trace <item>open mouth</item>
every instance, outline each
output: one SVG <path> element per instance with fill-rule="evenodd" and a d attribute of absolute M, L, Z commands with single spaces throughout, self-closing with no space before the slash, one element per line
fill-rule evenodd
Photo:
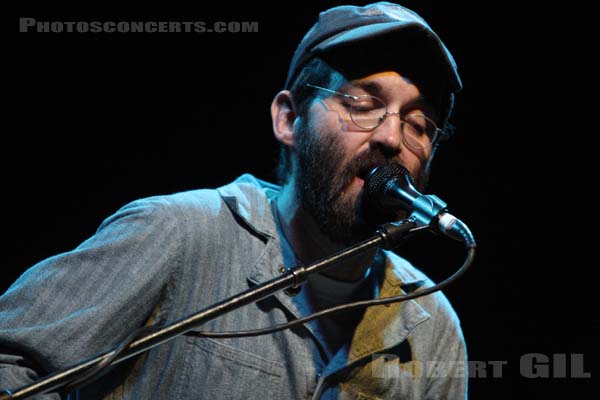
<path fill-rule="evenodd" d="M 361 168 L 356 176 L 361 179 L 361 180 L 366 181 L 369 174 L 373 169 L 382 164 L 376 163 L 372 163 Z"/>
<path fill-rule="evenodd" d="M 362 190 L 366 184 L 367 178 L 370 172 L 376 167 L 382 164 L 379 163 L 372 163 L 370 164 L 360 168 L 355 176 L 355 180 L 358 187 Z"/>

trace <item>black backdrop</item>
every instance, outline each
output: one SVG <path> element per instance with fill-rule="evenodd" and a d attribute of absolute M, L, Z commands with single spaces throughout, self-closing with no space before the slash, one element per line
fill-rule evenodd
<path fill-rule="evenodd" d="M 224 184 L 245 171 L 271 181 L 278 148 L 273 138 L 268 109 L 273 95 L 281 89 L 294 48 L 321 9 L 346 2 L 290 2 L 262 6 L 226 4 L 197 5 L 183 9 L 118 8 L 22 8 L 9 25 L 10 43 L 4 50 L 6 96 L 2 151 L 4 256 L 0 287 L 3 291 L 27 268 L 43 258 L 71 249 L 93 233 L 104 218 L 129 201 L 145 196 Z M 566 85 L 555 78 L 565 71 L 555 67 L 568 55 L 556 50 L 555 30 L 547 28 L 547 18 L 538 9 L 525 16 L 516 3 L 404 1 L 406 5 L 422 13 L 456 56 L 465 88 L 458 98 L 453 121 L 458 133 L 437 155 L 429 190 L 448 202 L 450 210 L 470 225 L 480 246 L 473 270 L 446 291 L 462 321 L 471 360 L 485 362 L 487 375 L 470 379 L 472 399 L 547 398 L 581 395 L 593 385 L 599 321 L 585 273 L 590 262 L 577 256 L 584 236 L 571 229 L 571 220 L 587 206 L 571 207 L 561 182 L 565 148 L 564 106 L 554 100 Z M 259 30 L 254 33 L 138 33 L 134 34 L 18 33 L 18 17 L 33 17 L 41 20 L 258 21 Z M 453 242 L 430 236 L 405 243 L 399 251 L 419 264 L 433 279 L 441 280 L 462 262 L 462 248 Z M 528 378 L 520 371 L 521 359 L 535 352 L 551 359 L 583 353 L 584 369 L 592 378 L 559 377 L 560 370 L 550 368 L 551 378 Z M 501 376 L 492 376 L 495 361 L 503 363 Z"/>

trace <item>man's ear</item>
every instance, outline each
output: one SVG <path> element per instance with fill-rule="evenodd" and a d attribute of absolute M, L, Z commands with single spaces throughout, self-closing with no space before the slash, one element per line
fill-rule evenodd
<path fill-rule="evenodd" d="M 279 142 L 289 147 L 295 147 L 294 124 L 297 117 L 294 109 L 294 105 L 291 92 L 288 90 L 283 90 L 276 95 L 271 105 L 271 113 L 274 135 Z"/>

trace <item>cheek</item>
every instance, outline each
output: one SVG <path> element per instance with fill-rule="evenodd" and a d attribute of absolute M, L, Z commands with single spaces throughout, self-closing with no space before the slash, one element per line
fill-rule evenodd
<path fill-rule="evenodd" d="M 309 109 L 310 118 L 314 123 L 315 127 L 332 132 L 339 132 L 340 134 L 349 135 L 357 132 L 357 129 L 352 122 L 348 110 L 340 105 L 328 99 L 317 100 L 312 103 Z"/>
<path fill-rule="evenodd" d="M 423 170 L 424 166 L 425 165 L 419 162 L 416 162 L 408 165 L 407 166 L 405 162 L 405 166 L 408 170 L 413 178 L 420 176 Z"/>
<path fill-rule="evenodd" d="M 358 132 L 352 129 L 351 122 L 345 120 L 339 112 L 330 110 L 318 109 L 319 112 L 315 112 L 311 115 L 310 124 L 313 131 L 322 136 L 329 136 L 328 142 L 336 144 L 337 149 L 330 149 L 330 150 L 343 152 L 343 163 L 347 162 L 349 158 L 355 156 L 368 141 L 369 134 L 364 132 Z"/>
<path fill-rule="evenodd" d="M 413 178 L 420 177 L 424 172 L 427 165 L 427 156 L 423 154 L 417 155 L 409 151 L 405 151 L 401 152 L 399 156 L 399 161 L 409 172 Z"/>
<path fill-rule="evenodd" d="M 403 150 L 404 160 L 406 163 L 405 167 L 409 169 L 412 172 L 416 172 L 425 168 L 429 162 L 432 156 L 432 150 L 424 150 L 418 151 L 406 148 L 404 152 Z"/>
<path fill-rule="evenodd" d="M 346 132 L 348 128 L 347 123 L 339 112 L 332 109 L 322 102 L 314 104 L 311 108 L 310 117 L 311 127 L 314 131 L 321 132 L 335 133 Z"/>

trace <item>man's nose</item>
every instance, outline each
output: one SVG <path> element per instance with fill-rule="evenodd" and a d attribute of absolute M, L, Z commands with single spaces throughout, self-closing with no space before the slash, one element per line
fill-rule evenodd
<path fill-rule="evenodd" d="M 395 155 L 401 151 L 402 143 L 402 122 L 399 113 L 389 112 L 385 114 L 384 119 L 378 127 L 374 129 L 370 139 L 370 143 L 372 147 L 376 147 L 384 150 L 386 154 Z"/>

